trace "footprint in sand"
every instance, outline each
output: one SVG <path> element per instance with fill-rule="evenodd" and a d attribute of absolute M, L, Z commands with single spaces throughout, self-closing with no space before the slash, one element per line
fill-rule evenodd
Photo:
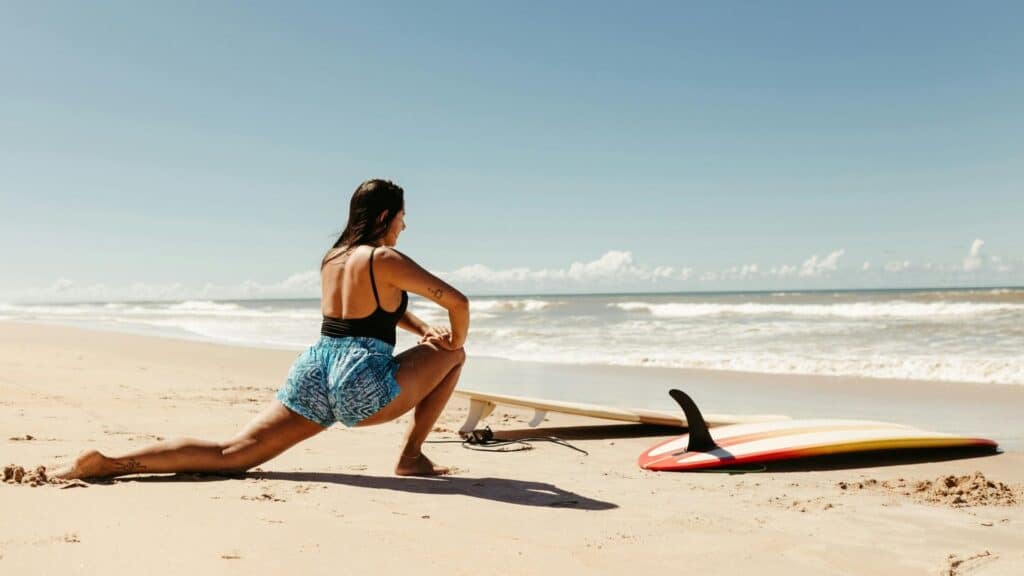
<path fill-rule="evenodd" d="M 986 550 L 980 553 L 975 554 L 967 558 L 960 558 L 954 554 L 950 554 L 947 559 L 948 564 L 946 569 L 941 572 L 942 576 L 955 576 L 973 571 L 979 568 L 983 564 L 987 564 L 999 558 L 987 550 Z"/>
<path fill-rule="evenodd" d="M 242 500 L 252 501 L 269 502 L 286 502 L 285 499 L 276 497 L 273 493 L 265 492 L 257 496 L 251 496 L 245 495 L 241 496 Z"/>

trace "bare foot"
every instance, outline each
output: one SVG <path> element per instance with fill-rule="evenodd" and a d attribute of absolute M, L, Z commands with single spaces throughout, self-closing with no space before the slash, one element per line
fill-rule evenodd
<path fill-rule="evenodd" d="M 398 464 L 395 470 L 395 474 L 401 476 L 435 476 L 450 474 L 450 468 L 435 465 L 431 460 L 421 453 L 419 455 L 413 456 L 401 456 Z"/>
<path fill-rule="evenodd" d="M 99 452 L 95 450 L 87 450 L 80 454 L 72 465 L 62 468 L 51 474 L 52 477 L 68 479 L 88 478 L 106 476 L 105 471 L 108 459 Z"/>

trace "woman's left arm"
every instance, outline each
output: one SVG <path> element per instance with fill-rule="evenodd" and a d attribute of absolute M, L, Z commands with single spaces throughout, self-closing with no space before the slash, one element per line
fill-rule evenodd
<path fill-rule="evenodd" d="M 426 335 L 429 325 L 409 311 L 407 310 L 398 323 L 399 327 L 420 337 Z"/>

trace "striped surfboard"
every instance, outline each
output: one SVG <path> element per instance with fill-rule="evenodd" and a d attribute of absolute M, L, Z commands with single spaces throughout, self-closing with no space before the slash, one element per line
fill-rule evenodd
<path fill-rule="evenodd" d="M 980 438 L 967 438 L 954 435 L 927 431 L 893 423 L 856 420 L 826 419 L 809 419 L 732 425 L 714 428 L 713 433 L 715 446 L 705 450 L 688 451 L 689 433 L 658 444 L 641 453 L 638 463 L 642 468 L 653 470 L 690 470 L 803 458 L 823 455 L 884 450 L 919 448 L 990 447 L 994 449 L 997 445 L 994 441 Z"/>

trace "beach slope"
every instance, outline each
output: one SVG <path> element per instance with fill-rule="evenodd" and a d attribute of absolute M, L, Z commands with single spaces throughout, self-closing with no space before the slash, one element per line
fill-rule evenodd
<path fill-rule="evenodd" d="M 405 421 L 364 429 L 332 428 L 244 476 L 130 477 L 113 482 L 66 485 L 0 484 L 0 571 L 6 574 L 128 573 L 165 574 L 322 574 L 415 571 L 422 574 L 650 573 L 656 570 L 695 570 L 701 573 L 818 574 L 1019 574 L 1024 568 L 1023 454 L 1016 452 L 940 461 L 898 459 L 834 462 L 745 474 L 645 472 L 636 466 L 640 451 L 672 433 L 552 414 L 543 432 L 525 430 L 530 413 L 499 408 L 487 421 L 507 435 L 559 434 L 590 455 L 539 442 L 532 450 L 508 453 L 469 452 L 456 442 L 427 445 L 432 459 L 457 468 L 456 475 L 437 479 L 401 478 L 391 475 Z M 0 464 L 51 468 L 90 446 L 112 454 L 157 439 L 182 436 L 224 440 L 272 398 L 295 353 L 38 325 L 0 323 Z M 465 372 L 465 388 L 485 388 L 518 369 L 517 363 L 490 361 Z M 451 440 L 467 410 L 463 402 L 453 399 L 431 440 Z M 546 368 L 529 364 L 533 374 Z"/>

